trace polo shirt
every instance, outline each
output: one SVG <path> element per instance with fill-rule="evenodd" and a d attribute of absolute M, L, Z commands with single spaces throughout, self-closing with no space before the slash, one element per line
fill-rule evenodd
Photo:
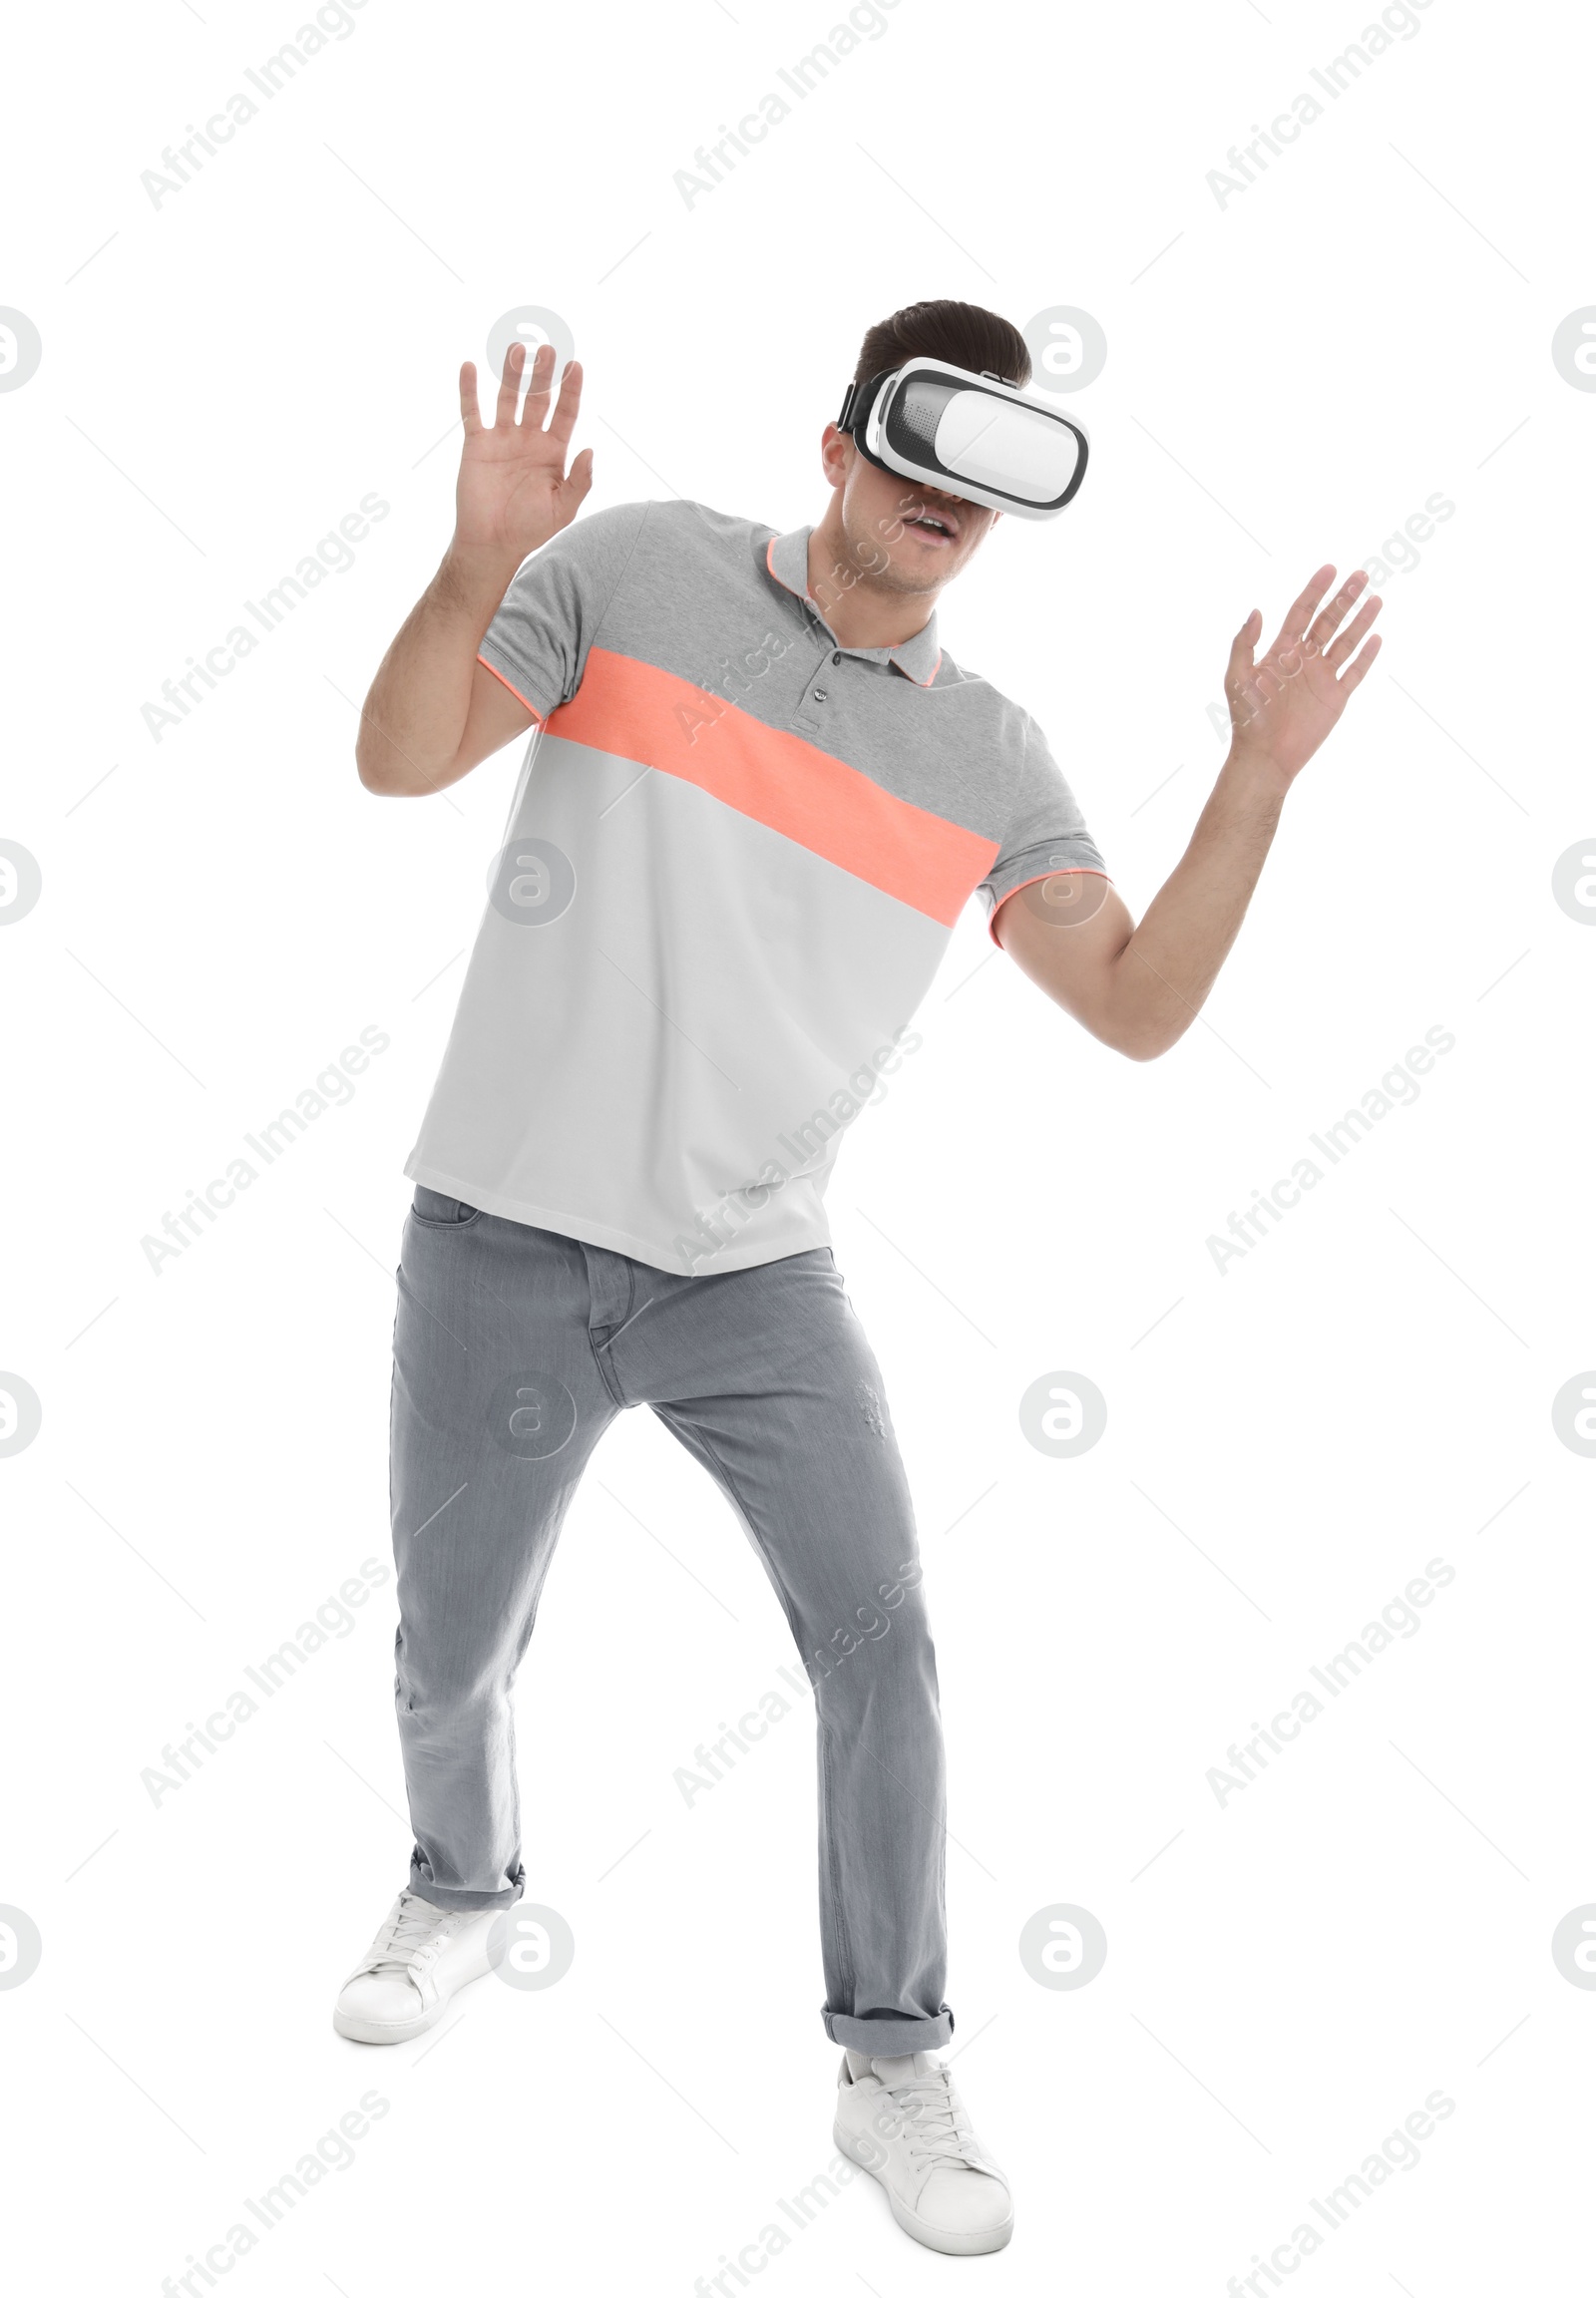
<path fill-rule="evenodd" d="M 909 1027 L 966 902 L 979 895 L 990 919 L 1008 894 L 1060 870 L 1104 871 L 1075 800 L 1031 717 L 941 649 L 935 620 L 896 648 L 844 646 L 808 592 L 808 527 L 787 534 L 680 500 L 607 508 L 571 525 L 522 565 L 483 640 L 479 659 L 536 718 L 442 1065 L 406 1174 L 495 1214 L 693 1276 L 755 1266 L 829 1242 L 823 1198 L 843 1133 L 920 1042 Z"/>

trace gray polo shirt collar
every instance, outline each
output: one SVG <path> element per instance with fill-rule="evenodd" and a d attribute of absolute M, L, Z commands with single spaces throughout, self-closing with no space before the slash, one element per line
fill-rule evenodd
<path fill-rule="evenodd" d="M 803 600 L 841 651 L 872 661 L 892 664 L 918 685 L 928 686 L 934 682 L 941 659 L 935 610 L 924 627 L 899 646 L 887 648 L 843 647 L 808 593 L 808 548 L 813 529 L 812 524 L 772 539 L 766 550 L 766 569 L 783 586 Z"/>

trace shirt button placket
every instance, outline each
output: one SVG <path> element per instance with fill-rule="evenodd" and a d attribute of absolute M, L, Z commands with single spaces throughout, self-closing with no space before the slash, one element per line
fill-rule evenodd
<path fill-rule="evenodd" d="M 814 701 L 825 702 L 828 698 L 828 689 L 822 685 L 818 685 L 812 689 Z M 843 657 L 840 650 L 834 650 L 830 656 L 831 665 L 836 666 L 841 664 Z M 819 667 L 822 671 L 825 666 L 824 656 Z"/>
<path fill-rule="evenodd" d="M 829 698 L 829 688 L 822 678 L 828 662 L 840 662 L 842 656 L 828 645 L 817 661 L 815 669 L 810 675 L 815 682 L 803 690 L 793 717 L 793 724 L 813 732 L 819 730 L 822 722 L 821 714 L 815 706 L 825 704 Z"/>

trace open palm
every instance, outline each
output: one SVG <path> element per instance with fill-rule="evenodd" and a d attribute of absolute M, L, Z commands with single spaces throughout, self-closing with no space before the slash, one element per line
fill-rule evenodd
<path fill-rule="evenodd" d="M 1318 570 L 1288 611 L 1275 641 L 1255 663 L 1254 648 L 1262 630 L 1262 616 L 1255 607 L 1233 641 L 1225 681 L 1233 729 L 1233 751 L 1272 770 L 1288 785 L 1317 750 L 1338 721 L 1350 695 L 1368 671 L 1383 642 L 1378 634 L 1364 643 L 1383 601 L 1371 595 L 1350 619 L 1346 619 L 1370 579 L 1361 570 L 1353 574 L 1331 599 L 1315 612 L 1337 573 L 1332 565 Z"/>
<path fill-rule="evenodd" d="M 521 420 L 517 421 L 517 401 L 525 360 L 525 345 L 516 342 L 509 350 L 491 427 L 481 422 L 475 365 L 467 361 L 460 373 L 461 411 L 465 437 L 457 488 L 456 551 L 518 564 L 572 521 L 592 485 L 592 450 L 579 453 L 567 475 L 566 458 L 582 400 L 582 369 L 575 360 L 569 363 L 550 419 L 555 352 L 548 342 L 537 347 Z"/>

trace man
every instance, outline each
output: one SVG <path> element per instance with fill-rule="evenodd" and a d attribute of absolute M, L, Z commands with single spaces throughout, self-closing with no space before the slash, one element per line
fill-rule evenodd
<path fill-rule="evenodd" d="M 960 2254 L 1000 2248 L 1013 2224 L 1006 2180 L 978 2143 L 945 2068 L 944 1779 L 937 1688 L 910 1499 L 878 1371 L 829 1249 L 822 1195 L 844 1128 L 901 1060 L 910 1023 L 967 898 L 980 893 L 996 940 L 1048 996 L 1132 1059 L 1166 1051 L 1194 1018 L 1238 930 L 1294 777 L 1330 731 L 1380 645 L 1357 574 L 1321 608 L 1334 569 L 1313 575 L 1261 664 L 1254 609 L 1228 659 L 1234 740 L 1187 853 L 1135 927 L 1033 720 L 941 649 L 933 609 L 1000 513 L 888 472 L 834 424 L 820 442 L 830 497 L 819 525 L 783 535 L 682 502 L 625 504 L 571 524 L 592 483 L 591 451 L 567 466 L 582 378 L 541 347 L 518 421 L 524 353 L 512 348 L 491 428 L 480 421 L 474 368 L 461 370 L 464 442 L 452 545 L 375 676 L 356 749 L 362 783 L 389 796 L 433 793 L 536 726 L 441 1073 L 407 1172 L 418 1184 L 401 1251 L 393 1396 L 392 1501 L 400 1612 L 396 1698 L 415 1840 L 409 1881 L 334 2013 L 339 2033 L 372 2044 L 418 2035 L 489 1962 L 489 1931 L 524 1891 L 510 1696 L 565 1511 L 599 1434 L 622 1408 L 645 1402 L 722 1488 L 781 1602 L 817 1698 L 825 2031 L 841 2047 L 836 2142 L 884 2183 L 898 2222 L 924 2244 Z M 937 301 L 905 309 L 868 332 L 855 375 L 861 385 L 917 354 L 1022 387 L 1030 366 L 1019 332 L 977 306 Z"/>

